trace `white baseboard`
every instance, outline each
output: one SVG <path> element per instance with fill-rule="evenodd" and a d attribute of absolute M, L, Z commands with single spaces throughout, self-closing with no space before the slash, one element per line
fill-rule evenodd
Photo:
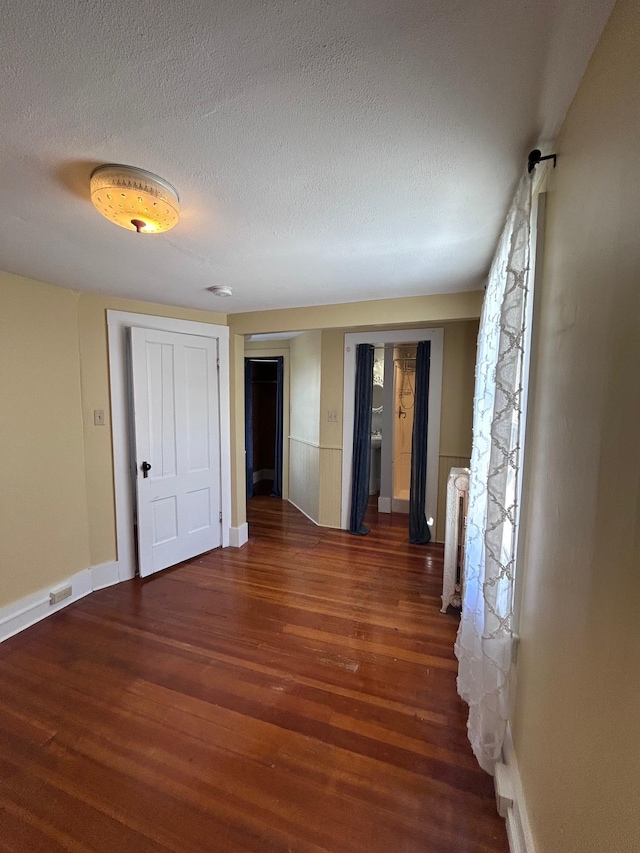
<path fill-rule="evenodd" d="M 92 585 L 94 591 L 114 585 L 120 581 L 119 572 L 119 566 L 117 561 L 105 563 L 92 567 Z"/>
<path fill-rule="evenodd" d="M 399 513 L 408 514 L 410 509 L 410 501 L 405 499 L 399 499 L 393 498 L 391 502 L 391 510 L 395 513 Z"/>
<path fill-rule="evenodd" d="M 264 480 L 273 480 L 275 475 L 275 469 L 261 469 L 253 472 L 253 481 L 254 485 Z"/>
<path fill-rule="evenodd" d="M 307 518 L 317 526 L 322 526 L 306 512 L 293 501 L 289 497 L 288 502 L 304 515 Z"/>
<path fill-rule="evenodd" d="M 119 582 L 118 562 L 111 562 L 83 570 L 46 588 L 27 596 L 0 609 L 0 642 L 5 640 L 96 590 L 106 587 Z M 71 595 L 55 605 L 50 604 L 50 593 L 71 585 Z"/>
<path fill-rule="evenodd" d="M 378 512 L 387 513 L 391 513 L 391 497 L 378 497 Z"/>
<path fill-rule="evenodd" d="M 249 534 L 249 529 L 248 524 L 246 522 L 238 527 L 229 527 L 229 546 L 238 548 L 241 547 L 248 542 Z"/>
<path fill-rule="evenodd" d="M 12 636 L 83 597 L 93 591 L 91 569 L 86 569 L 11 604 L 6 606 L 0 610 L 0 642 Z M 50 605 L 49 592 L 71 585 L 72 595 L 55 605 Z"/>
<path fill-rule="evenodd" d="M 498 809 L 501 816 L 505 818 L 508 838 L 511 853 L 536 853 L 532 835 L 511 733 L 510 727 L 508 724 L 503 749 L 503 763 L 497 765 L 494 779 Z"/>

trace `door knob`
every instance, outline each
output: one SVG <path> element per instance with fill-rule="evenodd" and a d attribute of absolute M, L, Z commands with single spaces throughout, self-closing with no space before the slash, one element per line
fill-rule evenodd
<path fill-rule="evenodd" d="M 148 473 L 151 469 L 151 464 L 145 461 L 143 461 L 141 467 L 141 468 L 143 472 L 143 477 L 146 478 L 148 477 Z"/>

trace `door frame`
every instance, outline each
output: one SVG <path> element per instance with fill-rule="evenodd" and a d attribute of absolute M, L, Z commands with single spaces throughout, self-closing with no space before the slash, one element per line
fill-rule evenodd
<path fill-rule="evenodd" d="M 288 501 L 289 497 L 289 442 L 290 410 L 290 391 L 289 387 L 290 377 L 290 352 L 288 348 L 263 348 L 247 350 L 245 346 L 244 358 L 260 360 L 272 360 L 278 357 L 283 357 L 283 438 L 282 455 L 283 461 L 282 484 L 282 501 Z M 245 448 L 246 446 L 246 435 L 245 437 Z"/>
<path fill-rule="evenodd" d="M 438 471 L 439 464 L 444 330 L 440 328 L 401 329 L 372 332 L 346 333 L 344 337 L 343 447 L 342 460 L 342 510 L 341 515 L 342 529 L 348 529 L 351 498 L 355 388 L 356 348 L 358 344 L 385 345 L 414 343 L 425 340 L 431 341 L 429 404 L 429 426 L 427 440 L 427 470 L 435 473 L 428 477 L 426 500 L 429 515 L 433 517 L 432 532 L 435 536 L 437 517 Z"/>
<path fill-rule="evenodd" d="M 218 345 L 219 373 L 218 391 L 219 395 L 222 536 L 222 547 L 229 547 L 231 523 L 231 471 L 229 383 L 229 327 L 220 325 L 112 310 L 107 311 L 113 464 L 118 572 L 120 582 L 135 577 L 137 567 L 134 523 L 135 496 L 132 488 L 130 448 L 129 361 L 126 331 L 130 326 L 217 339 Z"/>

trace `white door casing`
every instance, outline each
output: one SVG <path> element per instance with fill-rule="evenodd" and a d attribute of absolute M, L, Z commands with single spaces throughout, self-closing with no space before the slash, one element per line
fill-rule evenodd
<path fill-rule="evenodd" d="M 226 326 L 195 321 L 113 310 L 107 310 L 111 404 L 115 498 L 118 574 L 121 581 L 135 577 L 137 563 L 133 521 L 135 497 L 132 490 L 129 436 L 129 398 L 130 370 L 128 362 L 128 330 L 132 327 L 169 331 L 209 338 L 217 341 L 219 364 L 218 376 L 220 409 L 221 504 L 222 520 L 222 547 L 227 547 L 235 529 L 231 527 L 231 473 L 229 383 L 229 330 Z"/>
<path fill-rule="evenodd" d="M 215 339 L 133 327 L 130 331 L 133 389 L 139 560 L 139 574 L 145 576 L 219 546 L 221 542 L 220 496 L 219 410 L 217 372 L 217 343 Z"/>
<path fill-rule="evenodd" d="M 427 340 L 431 341 L 429 404 L 429 423 L 427 441 L 427 463 L 426 516 L 435 519 L 429 529 L 434 533 L 437 519 L 437 497 L 440 432 L 444 332 L 443 328 L 423 328 L 351 333 L 345 334 L 344 353 L 342 490 L 342 529 L 348 529 L 350 512 L 353 446 L 356 347 L 362 343 L 377 345 L 407 344 Z"/>

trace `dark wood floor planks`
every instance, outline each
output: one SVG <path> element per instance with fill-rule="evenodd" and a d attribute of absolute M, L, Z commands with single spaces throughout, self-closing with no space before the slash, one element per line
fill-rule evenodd
<path fill-rule="evenodd" d="M 0 851 L 207 851 L 271 853 L 502 853 L 508 849 L 503 823 L 495 811 L 492 780 L 477 767 L 466 738 L 466 708 L 455 691 L 456 662 L 452 650 L 457 624 L 455 614 L 439 614 L 443 548 L 408 545 L 405 526 L 395 517 L 377 517 L 367 538 L 317 527 L 285 502 L 260 495 L 249 502 L 251 541 L 243 548 L 212 552 L 147 580 L 137 580 L 96 593 L 0 645 Z"/>

